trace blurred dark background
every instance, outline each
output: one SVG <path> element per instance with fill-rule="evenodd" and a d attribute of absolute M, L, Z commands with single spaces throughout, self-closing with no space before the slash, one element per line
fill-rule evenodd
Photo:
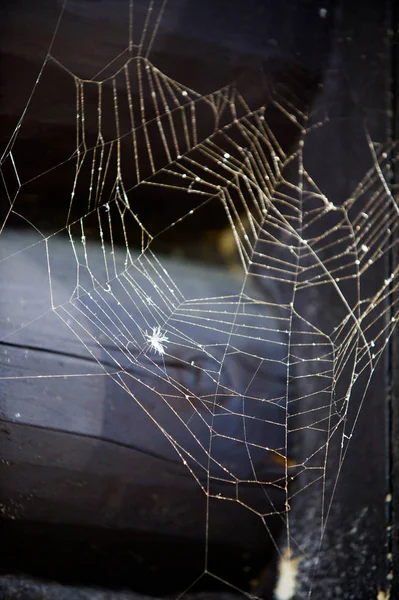
<path fill-rule="evenodd" d="M 105 80 L 102 89 L 102 133 L 107 146 L 116 136 L 116 128 L 112 79 L 106 79 L 127 61 L 129 2 L 115 0 L 110 8 L 109 2 L 67 2 L 46 64 L 37 86 L 34 86 L 47 52 L 62 8 L 62 2 L 44 1 L 34 4 L 22 1 L 1 3 L 1 147 L 6 147 L 34 89 L 13 149 L 13 156 L 22 186 L 8 220 L 10 227 L 29 227 L 28 221 L 43 232 L 57 231 L 89 212 L 88 191 L 91 172 L 87 165 L 97 141 L 98 87 L 86 83 L 84 91 L 85 126 L 88 157 L 80 173 L 70 214 L 71 196 L 76 170 L 76 78 Z M 251 109 L 265 105 L 268 124 L 282 148 L 291 149 L 298 140 L 298 131 L 271 102 L 273 96 L 280 93 L 305 113 L 316 97 L 328 63 L 332 28 L 332 7 L 329 2 L 287 2 L 278 10 L 273 2 L 221 2 L 191 2 L 178 0 L 167 4 L 148 58 L 163 74 L 205 96 L 228 86 L 230 90 L 238 90 Z M 203 198 L 174 190 L 138 184 L 133 159 L 129 113 L 126 103 L 124 72 L 115 79 L 119 98 L 119 126 L 122 137 L 121 147 L 123 181 L 131 204 L 148 230 L 155 236 L 203 202 Z M 222 203 L 213 201 L 206 204 L 184 223 L 165 232 L 155 240 L 153 248 L 166 252 L 182 253 L 204 260 L 220 260 L 220 233 L 227 225 Z M 204 107 L 199 109 L 196 121 L 198 141 L 215 132 L 214 113 Z M 147 1 L 134 2 L 133 19 L 133 42 L 139 42 L 147 10 Z M 116 165 L 114 152 L 101 204 L 113 198 Z M 151 143 L 155 168 L 166 166 L 164 150 L 160 140 Z M 139 85 L 134 72 L 132 86 L 132 100 L 136 119 L 140 117 Z M 142 51 L 145 55 L 161 4 L 156 2 Z M 86 234 L 96 236 L 97 215 L 92 213 L 85 218 Z M 139 246 L 142 233 L 132 224 L 128 229 L 129 243 Z M 141 162 L 141 178 L 150 176 L 150 162 L 145 157 Z M 122 229 L 114 224 L 114 241 L 125 244 Z M 145 155 L 146 139 L 138 133 L 139 156 Z M 153 115 L 148 110 L 150 91 L 145 84 L 143 90 L 149 120 Z M 15 177 L 9 164 L 10 170 L 8 184 L 14 192 Z M 2 205 L 1 219 L 6 218 L 8 204 L 6 200 Z"/>

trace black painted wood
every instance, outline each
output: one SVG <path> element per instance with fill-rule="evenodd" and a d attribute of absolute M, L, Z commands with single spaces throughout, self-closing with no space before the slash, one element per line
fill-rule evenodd
<path fill-rule="evenodd" d="M 209 564 L 217 573 L 244 589 L 273 549 L 269 534 L 259 524 L 259 517 L 248 508 L 267 513 L 283 509 L 284 492 L 269 485 L 270 505 L 265 502 L 265 490 L 256 485 L 214 482 L 210 492 L 233 498 L 232 503 L 212 499 L 208 507 L 204 494 L 161 428 L 188 453 L 184 457 L 206 490 L 208 457 L 183 424 L 188 421 L 195 436 L 207 447 L 209 413 L 200 402 L 196 405 L 203 422 L 185 397 L 152 367 L 155 356 L 128 361 L 121 348 L 102 340 L 93 320 L 83 319 L 79 340 L 59 316 L 76 283 L 76 263 L 68 238 L 50 241 L 52 297 L 58 309 L 51 311 L 48 268 L 44 242 L 37 242 L 37 235 L 8 230 L 2 234 L 0 280 L 8 282 L 0 298 L 1 361 L 0 398 L 1 446 L 0 478 L 0 503 L 5 520 L 2 525 L 3 544 L 0 549 L 0 561 L 3 573 L 15 569 L 62 580 L 130 586 L 155 594 L 180 591 L 204 572 L 206 513 L 210 521 L 208 538 Z M 241 278 L 219 270 L 163 259 L 163 264 L 182 291 L 190 297 L 232 296 L 240 290 Z M 213 445 L 213 457 L 245 480 L 253 475 L 245 445 L 229 440 L 242 434 L 241 397 L 228 394 L 222 408 L 238 416 L 234 418 L 219 416 L 219 433 L 223 435 Z M 283 408 L 270 406 L 268 420 L 262 406 L 261 420 L 248 423 L 245 434 L 260 446 L 252 456 L 259 477 L 266 481 L 283 477 L 283 469 L 261 445 L 277 448 L 284 446 L 284 427 L 267 422 L 284 419 Z M 255 367 L 249 356 L 238 362 L 233 356 L 225 361 L 220 383 L 238 390 L 243 387 L 258 395 L 266 385 L 271 397 L 284 397 L 286 369 L 262 366 L 248 389 Z M 188 361 L 201 366 L 201 370 L 165 357 L 169 376 L 201 397 L 215 392 L 207 373 L 202 352 L 192 352 Z M 94 243 L 88 246 L 93 270 L 100 279 L 104 263 L 103 251 Z M 115 296 L 109 299 L 109 309 L 123 318 L 117 287 L 113 282 Z M 215 343 L 219 333 L 204 329 L 201 343 Z M 274 537 L 280 525 L 278 516 L 267 520 Z M 151 283 L 136 275 L 136 284 L 151 292 Z M 241 347 L 251 355 L 256 351 L 256 339 Z M 124 251 L 115 249 L 116 264 L 124 262 Z M 158 394 L 173 394 L 169 403 L 160 401 Z M 270 327 L 277 330 L 276 314 L 270 313 Z M 211 464 L 212 476 L 226 475 Z M 256 297 L 260 291 L 248 289 Z M 92 315 L 98 310 L 92 302 Z M 144 319 L 138 311 L 135 320 Z"/>
<path fill-rule="evenodd" d="M 329 445 L 326 488 L 323 492 L 322 482 L 311 486 L 291 503 L 290 533 L 302 548 L 307 558 L 293 550 L 295 556 L 300 556 L 295 598 L 312 598 L 356 600 L 388 597 L 392 580 L 388 555 L 390 522 L 388 515 L 390 486 L 389 479 L 389 357 L 387 352 L 375 371 L 366 396 L 362 401 L 362 383 L 354 388 L 348 422 L 359 415 L 354 432 L 348 445 L 340 476 L 336 479 L 341 453 L 341 435 L 333 436 Z M 306 167 L 328 198 L 338 205 L 349 197 L 368 169 L 373 167 L 373 157 L 367 144 L 367 134 L 376 143 L 389 143 L 391 132 L 390 89 L 392 64 L 388 40 L 391 16 L 388 4 L 374 2 L 362 3 L 341 2 L 337 7 L 331 55 L 320 96 L 314 108 L 331 109 L 329 123 L 306 140 L 304 154 Z M 312 321 L 324 326 L 340 315 L 340 302 L 334 295 L 315 288 L 303 294 L 303 304 L 297 295 L 297 301 Z M 374 266 L 362 280 L 362 297 L 370 296 L 378 290 L 391 270 L 391 257 L 387 255 Z M 304 457 L 309 456 L 318 446 L 318 438 L 304 432 L 300 445 Z M 325 499 L 325 511 L 331 505 L 328 520 L 322 538 L 320 522 L 322 493 Z M 312 382 L 303 382 L 303 392 L 312 393 Z M 353 301 L 353 290 L 349 286 L 345 289 L 349 302 Z"/>
<path fill-rule="evenodd" d="M 390 402 L 388 418 L 390 436 L 388 440 L 388 447 L 391 453 L 389 465 L 390 485 L 392 496 L 392 504 L 387 506 L 387 518 L 390 529 L 388 550 L 392 553 L 392 559 L 388 562 L 392 578 L 392 598 L 399 598 L 399 335 L 395 335 L 392 340 L 388 379 L 388 397 Z M 392 113 L 391 132 L 393 140 L 399 140 L 399 8 L 397 3 L 392 3 L 390 15 L 392 20 L 390 41 L 391 63 L 391 109 Z M 396 242 L 391 259 L 391 268 L 396 269 L 399 263 L 399 253 L 397 245 L 399 241 L 397 233 L 392 241 Z M 393 188 L 397 193 L 399 178 L 398 161 L 394 161 L 392 172 L 392 180 Z M 392 159 L 398 152 L 397 143 L 393 148 Z M 393 297 L 397 304 L 398 298 L 396 292 Z"/>

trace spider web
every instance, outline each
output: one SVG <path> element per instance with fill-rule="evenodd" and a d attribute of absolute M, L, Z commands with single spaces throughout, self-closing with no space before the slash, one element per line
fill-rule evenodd
<path fill-rule="evenodd" d="M 34 346 L 43 316 L 51 316 L 75 336 L 82 353 L 99 365 L 95 373 L 36 372 L 39 379 L 87 378 L 100 373 L 112 381 L 150 421 L 154 437 L 132 430 L 124 433 L 126 443 L 135 443 L 184 467 L 206 499 L 204 558 L 201 574 L 181 594 L 188 592 L 205 574 L 234 587 L 210 567 L 208 549 L 213 537 L 214 502 L 239 504 L 253 514 L 283 563 L 300 564 L 298 597 L 311 597 L 315 562 L 306 563 L 307 549 L 292 523 L 292 507 L 310 494 L 315 512 L 315 544 L 321 547 L 341 468 L 374 372 L 395 327 L 399 312 L 394 300 L 399 278 L 396 268 L 381 280 L 376 276 L 373 292 L 364 286 L 391 250 L 399 209 L 390 187 L 391 165 L 397 161 L 394 147 L 374 142 L 365 127 L 371 165 L 347 198 L 328 199 L 307 166 L 306 148 L 330 120 L 327 109 L 315 111 L 295 95 L 295 81 L 287 79 L 270 86 L 266 101 L 254 107 L 235 84 L 204 94 L 173 79 L 151 62 L 152 51 L 168 9 L 167 3 L 150 2 L 144 14 L 141 4 L 127 3 L 126 48 L 92 77 L 84 79 L 56 58 L 52 50 L 69 3 L 64 3 L 54 36 L 31 95 L 0 162 L 8 209 L 2 225 L 4 277 L 37 251 L 47 276 L 48 296 L 46 310 L 39 306 L 34 321 L 5 327 L 1 340 L 15 343 L 32 328 L 31 339 Z M 18 160 L 18 141 L 47 69 L 62 70 L 75 92 L 76 138 L 66 159 L 27 179 Z M 221 285 L 218 270 L 197 266 L 195 283 L 189 265 L 171 260 L 156 249 L 158 241 L 191 225 L 200 213 L 213 207 L 222 215 L 235 249 L 236 268 Z M 62 227 L 46 233 L 27 215 L 20 198 L 26 188 L 65 166 L 70 174 L 69 200 Z M 167 193 L 179 199 L 172 221 L 158 229 L 135 208 L 139 191 L 150 201 Z M 17 217 L 30 223 L 30 234 L 9 242 L 10 222 Z M 24 416 L 13 399 L 14 416 L 35 423 L 44 417 L 39 412 Z M 289 131 L 294 145 L 278 140 L 280 130 Z M 276 518 L 283 531 L 277 536 L 269 518 Z M 291 598 L 288 592 L 277 586 L 277 598 Z M 320 304 L 332 308 L 320 319 Z M 256 502 L 247 489 L 258 488 Z M 29 376 L 22 369 L 16 380 Z"/>

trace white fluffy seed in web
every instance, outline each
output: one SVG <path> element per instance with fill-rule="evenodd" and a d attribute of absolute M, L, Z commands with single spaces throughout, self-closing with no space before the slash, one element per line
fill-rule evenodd
<path fill-rule="evenodd" d="M 162 332 L 160 326 L 152 327 L 152 333 L 148 334 L 146 330 L 145 334 L 144 334 L 150 346 L 150 349 L 157 353 L 161 355 L 165 353 L 165 349 L 163 344 L 168 341 L 168 337 Z"/>

